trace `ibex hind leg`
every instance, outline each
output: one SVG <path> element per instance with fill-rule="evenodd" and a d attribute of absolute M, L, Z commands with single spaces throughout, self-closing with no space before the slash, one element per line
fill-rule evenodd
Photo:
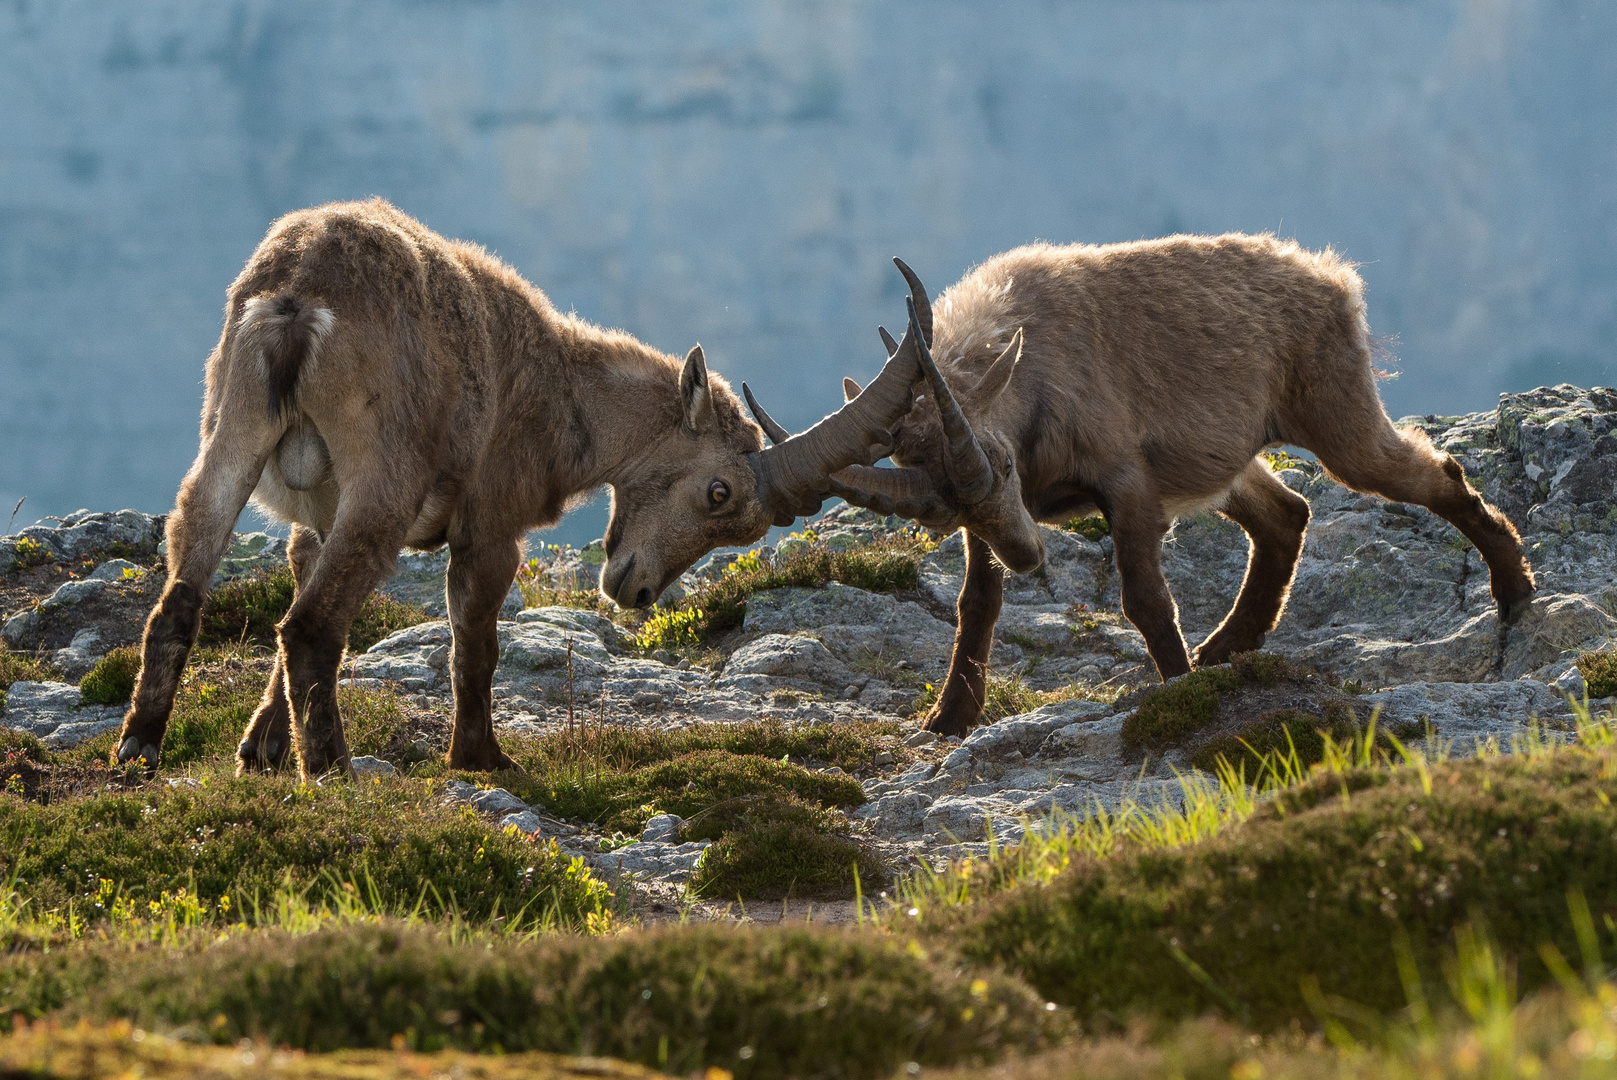
<path fill-rule="evenodd" d="M 222 424 L 210 435 L 181 486 L 175 508 L 166 520 L 168 578 L 163 594 L 147 621 L 142 644 L 142 666 L 118 742 L 117 761 L 122 764 L 140 758 L 153 767 L 157 764 L 179 681 L 199 630 L 202 604 L 212 578 L 230 542 L 235 522 L 258 481 L 265 457 L 273 446 L 277 433 L 267 418 L 256 420 L 251 415 L 230 424 Z"/>
<path fill-rule="evenodd" d="M 1197 648 L 1195 660 L 1198 667 L 1225 663 L 1234 654 L 1258 649 L 1279 620 L 1292 584 L 1310 516 L 1308 502 L 1283 484 L 1260 459 L 1254 459 L 1237 479 L 1219 511 L 1242 527 L 1250 539 L 1248 567 L 1235 604 L 1223 623 Z"/>
<path fill-rule="evenodd" d="M 1124 614 L 1144 637 L 1150 655 L 1163 680 L 1189 672 L 1190 661 L 1177 618 L 1177 609 L 1161 568 L 1161 546 L 1169 525 L 1161 499 L 1142 462 L 1125 468 L 1101 484 L 1101 493 L 1113 543 Z"/>
<path fill-rule="evenodd" d="M 1462 466 L 1451 456 L 1435 449 L 1422 431 L 1395 429 L 1369 384 L 1367 400 L 1339 401 L 1318 412 L 1337 419 L 1292 441 L 1312 451 L 1332 476 L 1352 489 L 1426 507 L 1455 526 L 1475 546 L 1490 570 L 1491 590 L 1504 624 L 1514 624 L 1526 610 L 1536 586 L 1516 529 L 1500 511 L 1484 500 L 1468 483 Z"/>
<path fill-rule="evenodd" d="M 995 626 L 1002 607 L 1004 588 L 1004 569 L 993 561 L 991 549 L 987 543 L 968 532 L 966 536 L 966 575 L 957 603 L 957 630 L 947 676 L 938 699 L 923 721 L 924 729 L 945 736 L 963 737 L 977 724 L 986 700 L 986 679 Z"/>
<path fill-rule="evenodd" d="M 400 503 L 414 507 L 420 500 L 377 499 L 340 504 L 335 525 L 321 546 L 311 574 L 300 587 L 290 610 L 277 626 L 279 645 L 277 664 L 283 674 L 290 713 L 292 741 L 298 753 L 300 772 L 306 780 L 333 770 L 352 770 L 335 691 L 349 628 L 368 594 L 392 573 L 411 521 L 397 509 Z M 358 483 L 357 490 L 378 489 L 381 485 Z"/>
<path fill-rule="evenodd" d="M 259 706 L 251 720 L 237 751 L 237 775 L 268 771 L 277 771 L 285 765 L 291 750 L 290 710 L 283 661 L 277 651 L 274 669 Z M 298 592 L 308 582 L 320 550 L 318 534 L 312 529 L 294 525 L 289 551 L 289 561 Z"/>
<path fill-rule="evenodd" d="M 492 680 L 499 658 L 498 617 L 522 558 L 518 541 L 485 539 L 474 535 L 451 535 L 447 582 L 447 598 L 453 641 L 451 661 L 454 699 L 454 720 L 448 757 L 450 767 L 484 771 L 518 769 L 516 763 L 500 749 L 492 724 Z"/>

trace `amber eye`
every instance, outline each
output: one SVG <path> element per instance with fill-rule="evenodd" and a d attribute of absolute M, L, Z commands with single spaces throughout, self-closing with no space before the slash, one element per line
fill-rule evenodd
<path fill-rule="evenodd" d="M 716 508 L 723 505 L 730 496 L 730 488 L 723 480 L 715 480 L 710 485 L 708 491 L 708 499 L 711 507 Z"/>

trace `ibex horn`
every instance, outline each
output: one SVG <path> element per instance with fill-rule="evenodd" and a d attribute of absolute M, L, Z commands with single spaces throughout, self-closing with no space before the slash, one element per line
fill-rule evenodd
<path fill-rule="evenodd" d="M 925 289 L 919 278 L 903 260 L 895 256 L 893 261 L 905 279 L 911 291 L 911 296 L 915 304 L 917 317 L 925 345 L 930 346 L 933 340 L 933 317 L 930 302 Z"/>
<path fill-rule="evenodd" d="M 789 525 L 795 517 L 812 515 L 832 490 L 831 474 L 850 465 L 869 465 L 892 448 L 891 428 L 911 409 L 913 384 L 919 377 L 917 331 L 912 331 L 876 377 L 856 397 L 806 431 L 783 438 L 784 430 L 763 412 L 752 395 L 743 388 L 750 410 L 777 445 L 747 455 L 754 473 L 759 499 L 772 511 L 776 525 Z"/>
<path fill-rule="evenodd" d="M 927 346 L 922 342 L 916 351 L 919 364 L 928 381 L 937 405 L 947 446 L 945 460 L 946 471 L 963 506 L 975 505 L 987 497 L 994 485 L 994 474 L 990 463 L 963 413 L 938 369 Z M 914 302 L 909 300 L 909 312 L 913 329 L 918 318 Z"/>
<path fill-rule="evenodd" d="M 920 468 L 882 468 L 853 465 L 833 474 L 830 493 L 840 497 L 852 504 L 870 509 L 882 514 L 896 514 L 935 528 L 946 528 L 954 523 L 956 512 L 937 492 L 925 470 Z"/>
<path fill-rule="evenodd" d="M 790 433 L 770 416 L 757 401 L 747 384 L 743 381 L 742 386 L 744 398 L 749 410 L 773 445 L 778 445 L 790 438 Z"/>

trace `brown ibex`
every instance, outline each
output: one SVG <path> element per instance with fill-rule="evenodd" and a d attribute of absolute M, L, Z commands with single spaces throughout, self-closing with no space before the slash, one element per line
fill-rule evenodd
<path fill-rule="evenodd" d="M 1360 276 L 1333 252 L 1313 253 L 1271 235 L 1214 237 L 1181 236 L 1104 246 L 1035 244 L 992 257 L 940 296 L 935 318 L 919 280 L 902 264 L 920 331 L 922 367 L 930 389 L 894 431 L 894 470 L 853 466 L 837 476 L 836 493 L 863 505 L 909 516 L 935 528 L 966 528 L 966 573 L 949 676 L 925 726 L 942 734 L 964 734 L 981 712 L 990 647 L 1003 596 L 1003 577 L 990 552 L 1011 570 L 1028 571 L 1043 559 L 1036 521 L 1056 523 L 1099 512 L 1110 525 L 1124 613 L 1140 631 L 1164 680 L 1192 667 L 1160 563 L 1160 544 L 1175 518 L 1211 507 L 1238 524 L 1251 540 L 1248 568 L 1234 608 L 1194 654 L 1197 665 L 1212 665 L 1259 646 L 1281 616 L 1311 516 L 1307 502 L 1281 483 L 1258 454 L 1285 443 L 1312 451 L 1331 476 L 1349 488 L 1427 507 L 1456 526 L 1485 559 L 1503 624 L 1519 619 L 1536 587 L 1514 526 L 1469 486 L 1459 462 L 1433 448 L 1422 432 L 1395 429 L 1377 393 Z"/>
<path fill-rule="evenodd" d="M 295 523 L 289 553 L 296 585 L 295 600 L 277 628 L 279 644 L 272 677 L 237 754 L 241 771 L 279 766 L 295 743 L 304 775 L 350 767 L 336 699 L 338 672 L 350 624 L 365 597 L 393 571 L 401 547 L 450 549 L 447 579 L 454 713 L 449 762 L 466 769 L 509 767 L 491 724 L 491 682 L 498 657 L 497 616 L 519 565 L 524 532 L 554 523 L 574 498 L 607 484 L 613 491 L 601 591 L 624 607 L 646 607 L 696 559 L 716 546 L 750 544 L 776 525 L 818 509 L 833 470 L 873 460 L 870 449 L 909 408 L 918 357 L 908 346 L 864 395 L 806 432 L 768 450 L 723 379 L 708 374 L 699 345 L 681 363 L 618 331 L 604 330 L 556 310 L 543 294 L 482 248 L 442 238 L 386 203 L 375 200 L 299 211 L 277 221 L 229 290 L 225 328 L 208 361 L 200 450 L 167 521 L 168 582 L 145 628 L 141 672 L 119 741 L 117 760 L 157 762 L 179 679 L 196 636 L 205 593 L 249 496 L 266 512 Z"/>

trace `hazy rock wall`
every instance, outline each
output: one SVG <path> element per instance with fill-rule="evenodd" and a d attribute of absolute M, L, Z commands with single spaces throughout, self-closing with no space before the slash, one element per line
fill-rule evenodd
<path fill-rule="evenodd" d="M 322 200 L 383 194 L 441 231 L 487 243 L 549 292 L 557 303 L 681 353 L 700 338 L 718 369 L 757 385 L 784 421 L 804 424 L 835 405 L 840 373 L 870 374 L 881 360 L 872 327 L 903 314 L 889 256 L 901 252 L 938 288 L 990 253 L 1033 239 L 1112 241 L 1179 230 L 1275 229 L 1364 262 L 1374 331 L 1395 338 L 1403 377 L 1385 388 L 1395 414 L 1490 408 L 1498 391 L 1562 380 L 1611 384 L 1617 302 L 1617 8 L 1590 2 L 1292 3 L 800 3 L 586 4 L 153 0 L 139 5 L 18 0 L 0 8 L 0 501 L 30 495 L 26 519 L 92 505 L 165 510 L 195 447 L 201 362 L 217 337 L 224 289 L 275 215 Z M 598 520 L 568 539 L 598 536 Z"/>

